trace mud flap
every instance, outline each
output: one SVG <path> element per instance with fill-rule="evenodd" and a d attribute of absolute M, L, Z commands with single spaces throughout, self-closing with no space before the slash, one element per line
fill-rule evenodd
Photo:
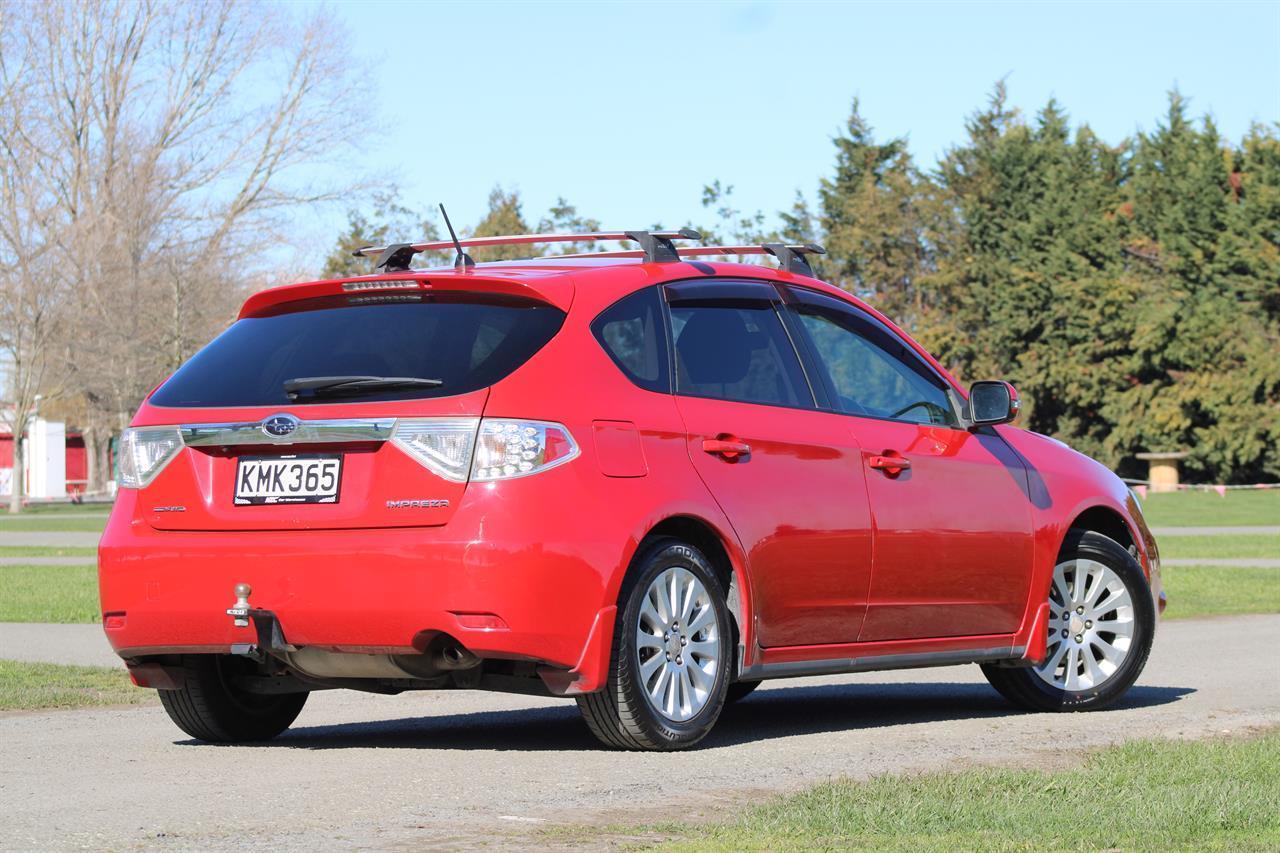
<path fill-rule="evenodd" d="M 578 662 L 573 669 L 567 671 L 548 667 L 539 667 L 538 674 L 551 692 L 559 696 L 571 696 L 595 692 L 603 687 L 607 680 L 612 647 L 612 636 L 618 608 L 611 605 L 598 611 Z"/>
<path fill-rule="evenodd" d="M 1040 605 L 1033 620 L 1027 640 L 1026 651 L 1022 659 L 1029 665 L 1038 665 L 1044 662 L 1047 655 L 1047 642 L 1050 613 L 1049 603 L 1046 601 Z"/>

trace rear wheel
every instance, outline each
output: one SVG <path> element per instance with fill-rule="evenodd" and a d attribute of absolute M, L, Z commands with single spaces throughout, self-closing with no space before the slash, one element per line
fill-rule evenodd
<path fill-rule="evenodd" d="M 306 692 L 271 695 L 249 693 L 231 682 L 236 675 L 251 674 L 252 662 L 246 659 L 225 655 L 186 655 L 181 659 L 185 681 L 181 689 L 158 691 L 163 706 L 173 722 L 191 737 L 208 742 L 233 743 L 269 740 L 286 730 L 298 716 L 308 697 Z"/>
<path fill-rule="evenodd" d="M 1143 669 L 1151 647 L 1156 616 L 1147 581 L 1136 559 L 1114 540 L 1091 531 L 1072 531 L 1068 536 L 1060 563 L 1055 567 L 1049 598 L 1049 629 L 1046 660 L 1038 666 L 1011 668 L 984 664 L 983 671 L 990 683 L 1011 702 L 1032 711 L 1077 711 L 1101 709 L 1115 702 L 1129 689 Z"/>
<path fill-rule="evenodd" d="M 693 746 L 710 731 L 724 706 L 728 680 L 731 628 L 723 590 L 708 561 L 695 547 L 665 537 L 648 546 L 634 565 L 622 592 L 622 607 L 616 624 L 608 682 L 603 690 L 576 699 L 590 730 L 604 744 L 617 748 L 641 750 L 674 750 Z"/>

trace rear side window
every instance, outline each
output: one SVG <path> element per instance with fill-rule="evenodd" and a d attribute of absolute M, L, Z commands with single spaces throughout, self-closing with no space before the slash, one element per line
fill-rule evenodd
<path fill-rule="evenodd" d="M 665 330 L 663 324 L 661 298 L 657 288 L 650 287 L 627 296 L 600 314 L 592 324 L 592 331 L 603 348 L 626 376 L 636 385 L 650 391 L 669 393 L 670 383 Z"/>
<path fill-rule="evenodd" d="M 335 297 L 291 303 L 269 315 L 239 320 L 187 362 L 153 395 L 151 402 L 159 406 L 200 407 L 295 405 L 304 402 L 366 402 L 449 396 L 490 386 L 519 367 L 554 336 L 564 321 L 563 311 L 539 301 L 469 294 L 441 294 L 410 302 L 350 304 L 360 297 Z M 305 398 L 295 403 L 285 394 L 284 383 L 291 379 L 332 376 L 408 377 L 441 381 L 437 387 L 386 388 L 354 396 Z"/>
<path fill-rule="evenodd" d="M 675 303 L 670 306 L 676 357 L 677 393 L 743 402 L 795 407 L 813 408 L 813 401 L 796 354 L 778 315 L 770 303 L 758 301 L 738 301 L 719 303 L 706 301 L 694 303 Z"/>

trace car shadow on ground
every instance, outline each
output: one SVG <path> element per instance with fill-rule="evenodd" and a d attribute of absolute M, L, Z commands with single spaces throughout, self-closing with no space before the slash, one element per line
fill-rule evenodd
<path fill-rule="evenodd" d="M 699 748 L 715 748 L 798 735 L 984 718 L 993 719 L 1023 715 L 986 685 L 947 683 L 878 683 L 787 687 L 770 687 L 726 708 L 716 726 Z M 569 751 L 602 749 L 586 728 L 573 702 L 564 705 L 295 728 L 260 746 L 320 750 L 362 748 L 545 751 Z M 1152 707 L 1175 702 L 1195 688 L 1136 686 L 1114 707 L 1118 709 Z M 204 745 L 188 739 L 182 745 Z"/>

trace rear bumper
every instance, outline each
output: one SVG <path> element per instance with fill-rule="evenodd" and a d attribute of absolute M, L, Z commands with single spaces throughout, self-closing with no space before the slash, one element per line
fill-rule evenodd
<path fill-rule="evenodd" d="M 133 492 L 122 492 L 99 547 L 99 582 L 105 632 L 113 648 L 124 659 L 176 653 L 227 653 L 233 644 L 253 643 L 253 627 L 236 627 L 225 611 L 235 603 L 235 584 L 251 585 L 250 605 L 276 613 L 288 643 L 340 652 L 410 654 L 421 650 L 440 632 L 450 635 L 479 657 L 538 661 L 562 671 L 546 679 L 557 692 L 576 693 L 599 689 L 607 665 L 614 609 L 606 597 L 607 581 L 621 559 L 620 544 L 584 541 L 581 529 L 560 538 L 547 528 L 545 514 L 532 522 L 492 504 L 493 495 L 469 496 L 447 527 L 358 530 L 206 532 L 157 531 L 135 518 Z M 503 547 L 499 542 L 535 543 L 521 548 Z"/>

